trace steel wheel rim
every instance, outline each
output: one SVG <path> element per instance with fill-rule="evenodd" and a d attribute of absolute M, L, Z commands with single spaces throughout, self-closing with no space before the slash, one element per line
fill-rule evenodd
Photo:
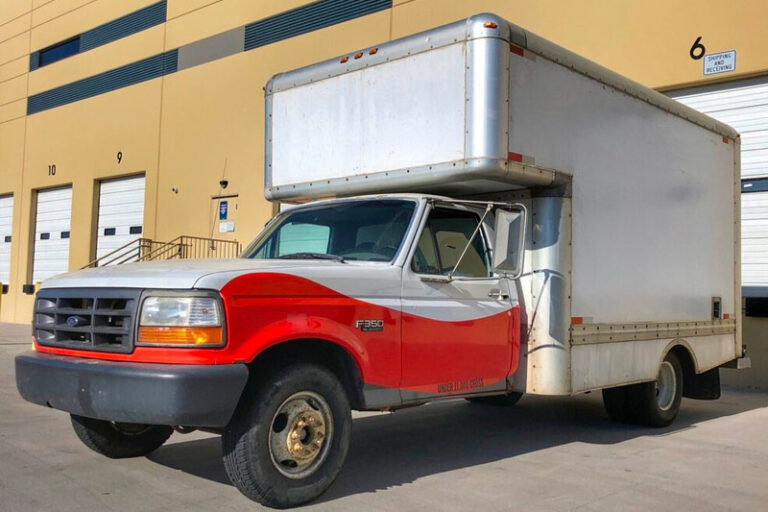
<path fill-rule="evenodd" d="M 306 478 L 315 472 L 327 457 L 333 437 L 333 419 L 330 407 L 325 399 L 318 394 L 310 391 L 301 391 L 290 396 L 278 407 L 269 426 L 269 452 L 274 467 L 284 476 L 294 479 Z"/>
<path fill-rule="evenodd" d="M 670 362 L 664 361 L 661 365 L 657 379 L 655 383 L 655 391 L 657 403 L 660 410 L 665 411 L 669 410 L 672 406 L 675 400 L 677 385 L 677 381 L 674 368 Z"/>

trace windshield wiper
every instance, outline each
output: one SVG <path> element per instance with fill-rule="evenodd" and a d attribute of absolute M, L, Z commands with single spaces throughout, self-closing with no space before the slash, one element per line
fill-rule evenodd
<path fill-rule="evenodd" d="M 344 257 L 337 255 L 324 253 L 310 252 L 299 252 L 278 256 L 277 259 L 315 259 L 332 260 L 344 263 L 345 260 Z"/>

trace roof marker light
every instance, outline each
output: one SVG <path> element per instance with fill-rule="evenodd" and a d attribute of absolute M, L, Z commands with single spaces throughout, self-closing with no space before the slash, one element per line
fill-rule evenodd
<path fill-rule="evenodd" d="M 370 54 L 368 55 L 373 55 L 377 53 L 378 49 L 379 48 L 371 48 L 368 53 Z"/>
<path fill-rule="evenodd" d="M 356 59 L 362 58 L 363 54 L 362 52 L 359 52 L 354 55 L 355 60 Z"/>
<path fill-rule="evenodd" d="M 486 28 L 489 28 L 494 29 L 498 27 L 497 23 L 496 23 L 492 21 L 485 22 L 483 26 Z"/>
<path fill-rule="evenodd" d="M 348 56 L 344 56 L 340 58 L 340 63 L 345 63 L 349 60 Z"/>

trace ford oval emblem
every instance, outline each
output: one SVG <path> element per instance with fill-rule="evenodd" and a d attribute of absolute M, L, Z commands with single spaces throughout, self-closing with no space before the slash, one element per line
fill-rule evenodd
<path fill-rule="evenodd" d="M 66 324 L 70 327 L 77 327 L 80 322 L 79 318 L 76 316 L 68 316 L 66 320 Z"/>

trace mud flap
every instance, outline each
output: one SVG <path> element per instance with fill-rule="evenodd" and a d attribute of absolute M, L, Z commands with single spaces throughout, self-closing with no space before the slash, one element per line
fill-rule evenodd
<path fill-rule="evenodd" d="M 719 368 L 717 367 L 700 374 L 696 374 L 692 373 L 684 375 L 684 383 L 683 396 L 687 398 L 706 400 L 712 400 L 720 398 L 721 392 L 719 372 Z"/>

